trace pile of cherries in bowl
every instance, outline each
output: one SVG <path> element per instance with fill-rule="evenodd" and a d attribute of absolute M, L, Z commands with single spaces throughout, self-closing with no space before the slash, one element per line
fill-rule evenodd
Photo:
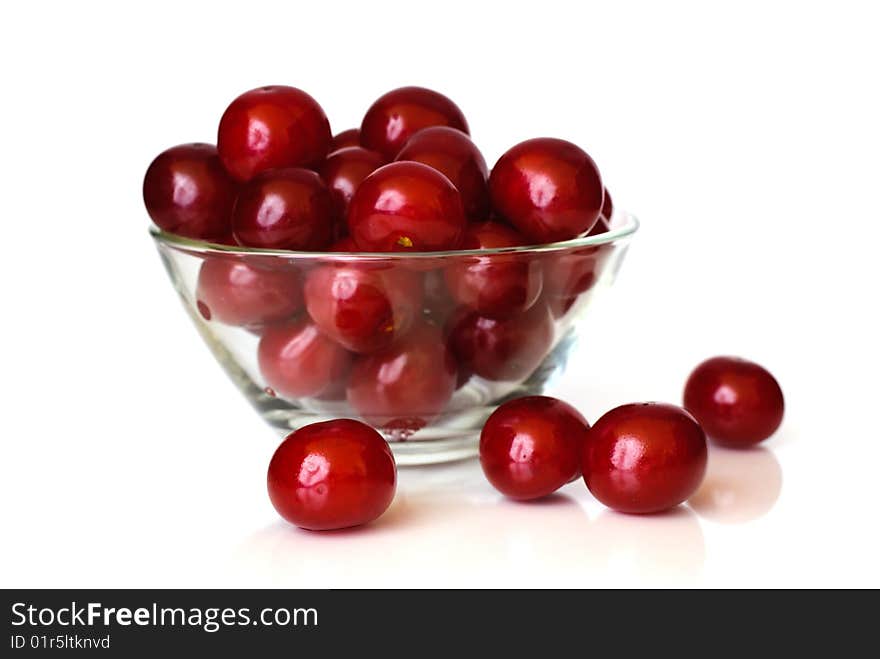
<path fill-rule="evenodd" d="M 209 328 L 212 348 L 237 382 L 253 382 L 241 388 L 269 423 L 288 430 L 330 414 L 362 418 L 392 439 L 420 440 L 472 435 L 500 401 L 514 393 L 540 393 L 542 382 L 523 386 L 535 374 L 553 371 L 546 363 L 604 273 L 612 271 L 627 241 L 612 229 L 613 205 L 593 159 L 577 145 L 555 138 L 533 138 L 509 148 L 491 169 L 469 135 L 468 123 L 458 106 L 442 94 L 420 87 L 404 87 L 384 94 L 367 109 L 360 127 L 333 136 L 325 112 L 311 96 L 294 87 L 272 86 L 250 90 L 232 101 L 220 119 L 216 144 L 176 145 L 157 156 L 147 170 L 143 186 L 145 206 L 159 231 L 157 241 L 184 300 Z M 182 254 L 197 260 L 197 274 L 190 286 Z"/>

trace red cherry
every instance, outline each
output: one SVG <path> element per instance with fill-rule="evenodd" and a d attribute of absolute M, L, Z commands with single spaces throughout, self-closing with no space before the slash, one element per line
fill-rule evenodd
<path fill-rule="evenodd" d="M 215 320 L 229 325 L 255 327 L 289 318 L 302 309 L 303 300 L 300 276 L 296 271 L 261 269 L 232 256 L 208 257 L 203 263 L 199 273 L 196 293 L 198 311 L 207 320 Z"/>
<path fill-rule="evenodd" d="M 758 364 L 740 358 L 723 356 L 709 359 L 699 365 L 688 378 L 684 394 L 684 406 L 701 424 L 709 437 L 721 443 L 733 446 L 751 446 L 768 438 L 778 429 L 784 415 L 784 396 L 778 383 L 771 373 Z"/>
<path fill-rule="evenodd" d="M 338 253 L 347 253 L 358 252 L 358 249 L 353 240 L 350 236 L 344 236 L 333 243 L 327 251 Z"/>
<path fill-rule="evenodd" d="M 613 216 L 614 208 L 612 198 L 607 188 L 603 187 L 603 202 L 600 215 L 600 222 L 597 222 L 597 226 L 603 223 L 604 227 L 605 232 L 610 228 L 610 223 Z M 602 229 L 596 231 L 596 225 L 594 229 L 590 231 L 588 235 L 594 235 L 603 231 Z"/>
<path fill-rule="evenodd" d="M 489 212 L 488 181 L 488 168 L 480 151 L 467 135 L 456 129 L 444 126 L 433 126 L 419 131 L 409 138 L 397 156 L 396 161 L 411 161 L 420 162 L 441 172 L 455 185 L 461 196 L 465 214 L 470 221 L 486 220 Z"/>
<path fill-rule="evenodd" d="M 516 381 L 527 377 L 540 365 L 552 346 L 554 331 L 553 319 L 546 305 L 538 303 L 525 313 L 505 319 L 495 319 L 482 316 L 475 312 L 461 311 L 453 315 L 447 323 L 450 348 L 459 361 L 460 366 L 488 380 L 503 381 Z"/>
<path fill-rule="evenodd" d="M 702 482 L 707 466 L 707 448 L 705 434 L 694 418 L 684 410 L 675 406 L 658 403 L 640 403 L 620 406 L 606 413 L 593 425 L 583 449 L 582 468 L 587 487 L 600 502 L 617 511 L 628 513 L 650 513 L 662 511 L 680 504 L 692 495 Z"/>
<path fill-rule="evenodd" d="M 218 151 L 227 171 L 239 181 L 248 181 L 258 174 L 269 169 L 308 166 L 319 163 L 327 153 L 332 139 L 328 120 L 322 108 L 312 97 L 297 88 L 284 86 L 266 86 L 246 92 L 238 97 L 228 106 L 221 119 L 218 132 Z"/>
<path fill-rule="evenodd" d="M 404 87 L 390 91 L 374 102 L 365 115 L 361 127 L 361 142 L 365 147 L 382 153 L 389 159 L 393 159 L 410 136 L 421 129 L 433 126 L 447 126 L 458 129 L 465 133 L 469 132 L 466 120 L 458 106 L 447 97 L 434 91 L 418 87 Z"/>
<path fill-rule="evenodd" d="M 350 147 L 360 146 L 360 130 L 356 128 L 352 128 L 340 132 L 333 136 L 329 151 L 332 152 L 343 148 Z"/>
<path fill-rule="evenodd" d="M 542 243 L 571 239 L 590 230 L 599 217 L 603 202 L 603 185 L 596 165 L 587 153 L 572 143 L 554 138 L 536 138 L 521 143 L 511 148 L 498 160 L 490 175 L 490 193 L 493 207 L 533 242 Z"/>
<path fill-rule="evenodd" d="M 456 301 L 486 316 L 501 317 L 520 313 L 530 308 L 540 296 L 543 278 L 541 261 L 533 256 L 518 254 L 495 254 L 484 256 L 457 256 L 454 263 L 447 268 L 445 278 L 450 293 Z M 467 225 L 459 249 L 469 250 L 511 247 L 527 244 L 524 237 L 512 228 L 497 222 L 489 221 Z"/>
<path fill-rule="evenodd" d="M 362 250 L 383 252 L 438 251 L 457 248 L 466 222 L 459 193 L 449 179 L 432 168 L 417 162 L 395 162 L 379 168 L 366 178 L 357 189 L 350 203 L 348 221 L 350 235 Z"/>
<path fill-rule="evenodd" d="M 339 419 L 305 426 L 288 435 L 275 452 L 269 465 L 267 477 L 268 493 L 273 506 L 284 519 L 302 528 L 313 530 L 330 530 L 366 524 L 380 517 L 393 501 L 396 484 L 396 465 L 388 444 L 381 435 L 364 423 L 349 419 Z"/>
<path fill-rule="evenodd" d="M 275 392 L 287 398 L 316 397 L 329 392 L 346 377 L 352 360 L 351 355 L 335 342 L 323 335 L 315 325 L 306 318 L 269 327 L 263 331 L 258 350 L 258 364 L 266 382 Z"/>
<path fill-rule="evenodd" d="M 226 172 L 213 145 L 195 143 L 176 146 L 165 150 L 154 159 L 147 170 L 143 184 L 143 197 L 148 213 L 157 226 L 164 231 L 190 238 L 216 241 L 230 232 L 232 207 L 235 200 L 235 184 Z"/>
<path fill-rule="evenodd" d="M 480 463 L 487 478 L 496 489 L 510 498 L 521 500 L 536 499 L 550 494 L 579 476 L 582 449 L 590 428 L 589 424 L 579 412 L 565 402 L 547 396 L 528 396 L 503 403 L 489 418 L 482 431 L 480 441 Z"/>
<path fill-rule="evenodd" d="M 581 295 L 594 287 L 611 251 L 607 245 L 596 245 L 547 255 L 544 260 L 544 297 L 555 317 L 560 317 L 570 310 Z M 596 226 L 605 221 L 601 217 Z"/>
<path fill-rule="evenodd" d="M 310 316 L 322 331 L 348 349 L 360 353 L 374 352 L 388 347 L 406 334 L 420 317 L 423 292 L 420 274 L 399 268 L 375 267 L 364 264 L 347 264 L 342 263 L 317 267 L 308 273 L 304 289 L 307 308 Z"/>
<path fill-rule="evenodd" d="M 421 428 L 442 411 L 451 398 L 457 383 L 457 371 L 455 362 L 444 344 L 440 330 L 427 323 L 422 323 L 394 346 L 379 353 L 362 357 L 356 361 L 349 380 L 348 403 L 370 422 L 384 428 L 411 431 Z"/>
<path fill-rule="evenodd" d="M 376 169 L 384 164 L 384 160 L 380 154 L 360 147 L 348 147 L 333 152 L 329 155 L 320 168 L 319 173 L 329 189 L 333 198 L 336 216 L 344 220 L 347 216 L 348 206 L 355 191 L 363 180 Z"/>
<path fill-rule="evenodd" d="M 314 172 L 303 169 L 292 168 L 264 172 L 242 187 L 233 214 L 233 227 L 236 240 L 244 246 L 284 250 L 321 250 L 329 246 L 333 238 L 333 222 L 332 201 L 329 192 L 319 176 Z"/>

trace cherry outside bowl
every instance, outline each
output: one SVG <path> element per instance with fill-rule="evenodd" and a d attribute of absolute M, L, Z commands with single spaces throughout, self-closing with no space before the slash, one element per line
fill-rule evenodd
<path fill-rule="evenodd" d="M 150 230 L 171 280 L 193 322 L 219 363 L 262 418 L 282 435 L 307 424 L 343 417 L 358 418 L 375 426 L 388 441 L 399 464 L 419 464 L 454 460 L 476 455 L 481 427 L 498 405 L 511 398 L 541 394 L 552 379 L 560 375 L 576 346 L 577 336 L 590 317 L 593 297 L 612 283 L 639 222 L 631 215 L 616 210 L 607 232 L 552 244 L 473 251 L 414 253 L 291 252 L 237 247 L 191 240 L 154 228 Z"/>

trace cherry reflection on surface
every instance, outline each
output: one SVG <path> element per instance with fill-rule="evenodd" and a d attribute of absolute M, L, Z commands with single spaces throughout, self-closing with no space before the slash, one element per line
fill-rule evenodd
<path fill-rule="evenodd" d="M 729 524 L 743 523 L 761 517 L 770 511 L 780 496 L 783 478 L 781 466 L 773 452 L 765 447 L 756 447 L 745 449 L 734 449 L 714 446 L 710 448 L 707 473 L 702 485 L 689 500 L 689 505 L 702 517 L 711 521 Z"/>

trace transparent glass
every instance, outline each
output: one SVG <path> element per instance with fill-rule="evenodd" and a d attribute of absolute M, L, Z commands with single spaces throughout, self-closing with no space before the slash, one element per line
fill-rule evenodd
<path fill-rule="evenodd" d="M 401 465 L 455 460 L 475 455 L 483 421 L 506 399 L 539 393 L 564 370 L 596 295 L 612 284 L 638 223 L 635 217 L 617 211 L 608 232 L 547 245 L 489 250 L 408 254 L 286 252 L 223 246 L 186 239 L 154 229 L 150 230 L 172 282 L 197 329 L 224 370 L 264 420 L 283 434 L 310 423 L 341 417 L 365 419 L 384 434 Z"/>

